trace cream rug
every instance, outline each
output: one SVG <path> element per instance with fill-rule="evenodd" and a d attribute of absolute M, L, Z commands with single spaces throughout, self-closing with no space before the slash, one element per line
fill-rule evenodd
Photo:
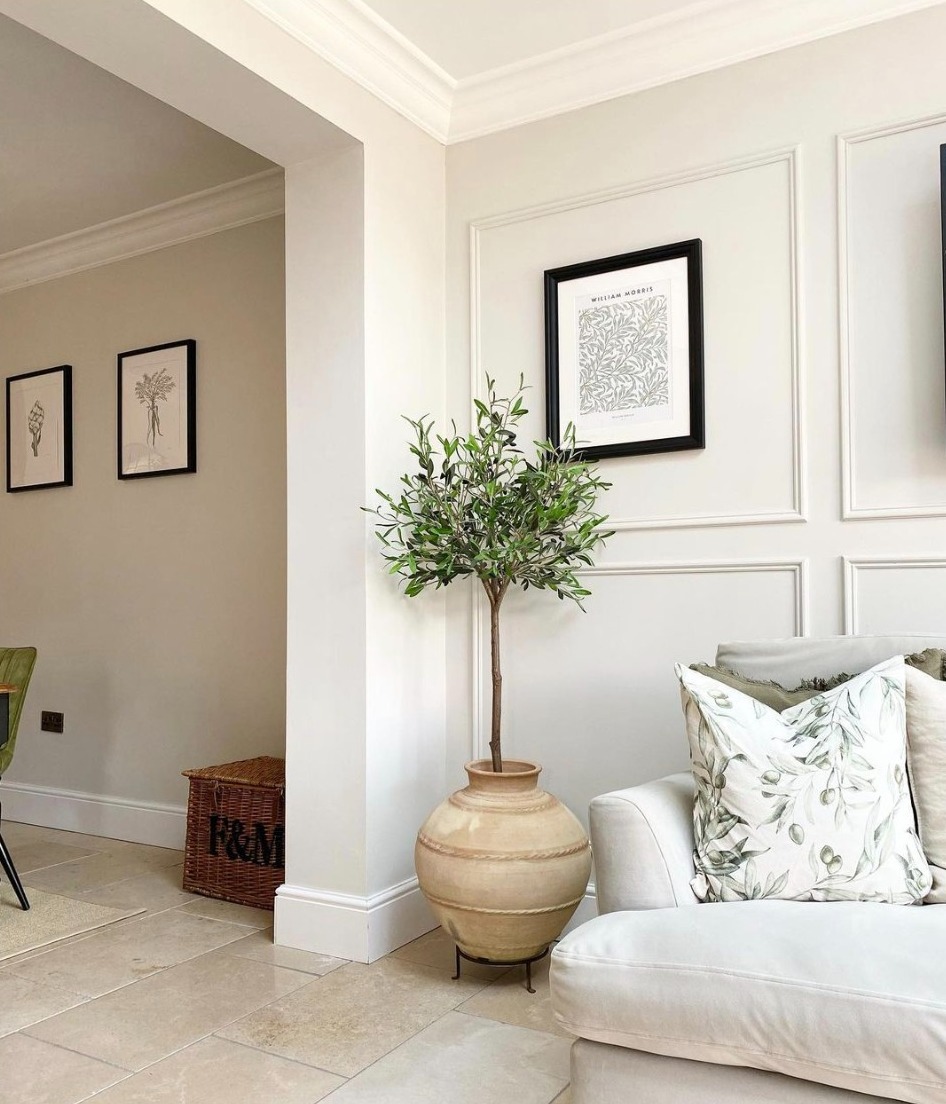
<path fill-rule="evenodd" d="M 25 912 L 21 909 L 9 884 L 5 880 L 0 886 L 0 961 L 7 959 L 110 924 L 127 917 L 141 913 L 144 909 L 118 909 L 68 898 L 26 887 L 31 909 Z"/>

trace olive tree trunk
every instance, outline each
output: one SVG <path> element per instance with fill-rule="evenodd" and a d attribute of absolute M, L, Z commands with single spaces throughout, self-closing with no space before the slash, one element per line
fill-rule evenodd
<path fill-rule="evenodd" d="M 501 741 L 502 696 L 502 681 L 500 643 L 500 608 L 508 586 L 508 580 L 501 583 L 493 580 L 483 580 L 490 606 L 490 635 L 492 696 L 491 719 L 491 736 L 489 744 L 493 771 L 499 774 L 503 772 Z"/>

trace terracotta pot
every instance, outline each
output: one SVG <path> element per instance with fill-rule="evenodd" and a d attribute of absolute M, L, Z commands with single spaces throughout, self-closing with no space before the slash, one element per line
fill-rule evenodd
<path fill-rule="evenodd" d="M 528 761 L 504 760 L 502 773 L 493 773 L 488 759 L 466 764 L 469 786 L 453 794 L 434 810 L 419 832 L 414 856 L 420 887 L 445 930 L 467 955 L 498 961 L 511 961 L 539 955 L 561 932 L 584 895 L 591 869 L 591 845 L 579 821 L 560 801 L 537 787 L 540 767 Z"/>

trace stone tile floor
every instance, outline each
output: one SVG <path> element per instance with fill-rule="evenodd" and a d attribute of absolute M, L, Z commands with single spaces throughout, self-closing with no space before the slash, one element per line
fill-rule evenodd
<path fill-rule="evenodd" d="M 453 982 L 453 946 L 438 929 L 370 966 L 272 945 L 272 914 L 183 893 L 180 852 L 5 822 L 3 831 L 26 885 L 98 903 L 147 909 L 145 914 L 0 963 L 0 1104 L 195 1104 L 443 1104 L 567 1104 L 569 1037 L 554 1024 L 549 1001 L 547 964 L 536 972 L 536 995 L 525 992 L 520 971 L 497 972 L 464 964 L 464 978 Z"/>

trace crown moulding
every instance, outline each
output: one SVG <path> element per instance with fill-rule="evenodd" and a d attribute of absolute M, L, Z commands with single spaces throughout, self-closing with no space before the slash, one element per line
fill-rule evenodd
<path fill-rule="evenodd" d="M 0 294 L 149 252 L 282 214 L 284 210 L 284 182 L 282 169 L 274 169 L 199 192 L 71 233 L 0 254 Z"/>
<path fill-rule="evenodd" d="M 939 4 L 942 0 L 761 0 L 699 0 L 666 15 L 640 21 L 619 30 L 457 81 L 361 0 L 243 0 L 248 4 L 442 143 L 458 142 L 562 113 Z"/>

